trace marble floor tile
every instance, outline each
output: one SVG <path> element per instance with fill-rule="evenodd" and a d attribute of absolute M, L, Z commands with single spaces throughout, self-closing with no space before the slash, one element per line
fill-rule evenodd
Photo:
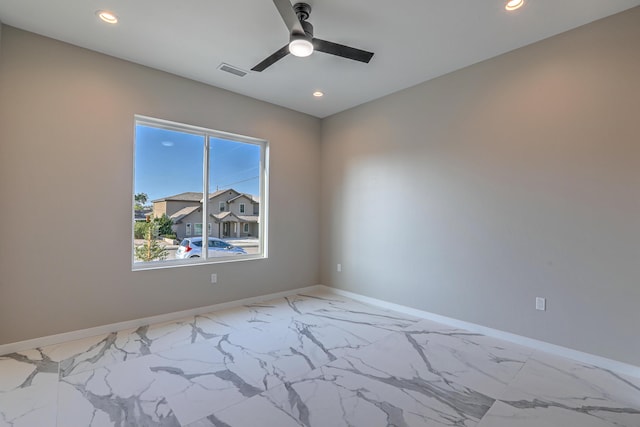
<path fill-rule="evenodd" d="M 67 376 L 111 365 L 168 349 L 219 337 L 232 330 L 230 327 L 219 323 L 206 316 L 196 316 L 182 319 L 129 329 L 71 342 L 42 348 L 42 352 L 60 363 L 60 378 Z"/>
<path fill-rule="evenodd" d="M 59 363 L 50 359 L 49 356 L 37 349 L 0 356 L 0 396 L 6 393 L 22 388 L 30 387 L 34 385 L 51 384 L 57 383 L 58 375 Z"/>
<path fill-rule="evenodd" d="M 640 426 L 640 380 L 625 377 L 604 369 L 537 352 L 529 360 L 504 392 L 499 404 L 491 409 L 483 421 L 480 427 L 499 426 L 527 427 L 540 425 L 551 426 L 581 426 L 608 427 L 612 426 L 629 427 Z"/>
<path fill-rule="evenodd" d="M 403 353 L 410 354 L 412 350 L 426 361 L 423 367 L 447 380 L 462 385 L 496 399 L 500 397 L 507 386 L 522 368 L 533 353 L 532 349 L 473 332 L 457 329 L 427 321 L 424 321 L 404 331 L 404 336 L 396 334 L 389 339 L 392 346 L 401 349 Z M 373 352 L 380 351 L 374 345 Z M 387 344 L 384 340 L 381 344 Z"/>
<path fill-rule="evenodd" d="M 47 383 L 34 385 L 9 392 L 0 395 L 0 427 L 56 427 L 57 403 L 57 383 Z"/>
<path fill-rule="evenodd" d="M 108 334 L 27 351 L 0 356 L 0 427 L 378 427 L 640 427 L 640 379 L 635 379 L 478 334 L 361 303 L 323 290 L 307 293 Z"/>
<path fill-rule="evenodd" d="M 525 363 L 531 354 L 530 350 L 486 337 L 429 322 L 423 321 L 362 348 L 341 354 L 336 360 L 298 379 L 286 382 L 282 385 L 199 422 L 204 426 L 215 420 L 220 425 L 240 426 L 252 424 L 241 416 L 249 411 L 248 404 L 270 408 L 264 412 L 282 418 L 284 412 L 292 425 L 319 426 L 385 426 L 389 425 L 408 426 L 475 426 L 495 402 L 495 396 L 500 394 Z"/>
<path fill-rule="evenodd" d="M 274 406 L 274 410 L 284 411 L 304 426 L 410 426 L 461 426 L 468 427 L 475 426 L 480 419 L 493 403 L 493 399 L 454 384 L 444 384 L 418 377 L 405 378 L 395 377 L 375 368 L 373 374 L 368 366 L 351 364 L 343 360 L 339 361 L 318 369 L 302 378 L 282 385 L 260 395 Z M 222 419 L 230 425 L 235 425 L 234 419 Z M 213 415 L 224 417 L 222 413 Z"/>
<path fill-rule="evenodd" d="M 156 381 L 156 385 L 163 390 L 164 395 L 182 425 L 188 424 L 264 391 L 263 387 L 256 379 L 255 371 L 261 368 L 231 345 L 226 337 L 215 343 L 206 342 L 170 350 L 145 358 L 147 367 Z"/>
<path fill-rule="evenodd" d="M 134 360 L 68 376 L 60 380 L 58 392 L 58 426 L 114 427 L 129 426 L 168 427 L 180 427 L 180 424 L 168 404 L 165 396 L 166 384 L 159 382 L 147 367 L 147 358 L 152 356 L 146 356 Z"/>
<path fill-rule="evenodd" d="M 297 427 L 306 426 L 302 422 L 281 408 L 273 402 L 261 395 L 257 395 L 244 401 L 190 424 L 184 427 Z"/>
<path fill-rule="evenodd" d="M 635 427 L 640 425 L 636 417 L 629 414 L 618 414 L 615 421 L 608 417 L 600 417 L 595 413 L 589 414 L 552 405 L 547 407 L 529 408 L 516 408 L 498 400 L 487 413 L 477 427 Z"/>
<path fill-rule="evenodd" d="M 168 375 L 176 375 L 193 384 L 182 392 L 168 397 L 169 402 L 182 423 L 188 423 L 209 415 L 222 408 L 301 376 L 318 367 L 336 360 L 346 351 L 356 349 L 370 343 L 332 324 L 310 324 L 299 320 L 300 317 L 273 323 L 258 330 L 248 329 L 233 332 L 221 338 L 208 341 L 203 344 L 161 353 L 157 355 L 166 361 L 165 368 L 151 367 L 156 371 L 163 371 Z"/>
<path fill-rule="evenodd" d="M 322 308 L 318 309 L 297 317 L 296 319 L 317 327 L 330 325 L 349 332 L 353 336 L 369 342 L 375 342 L 395 332 L 401 331 L 416 324 L 422 319 L 412 316 L 393 312 L 372 307 L 358 305 L 352 306 L 345 305 L 339 308 L 334 307 Z"/>
<path fill-rule="evenodd" d="M 213 320 L 227 326 L 239 329 L 245 329 L 249 328 L 258 329 L 275 322 L 292 319 L 297 316 L 307 314 L 321 310 L 335 312 L 341 312 L 350 310 L 357 311 L 368 310 L 372 313 L 384 311 L 341 296 L 324 291 L 313 291 L 308 293 L 290 296 L 218 311 L 208 316 Z"/>

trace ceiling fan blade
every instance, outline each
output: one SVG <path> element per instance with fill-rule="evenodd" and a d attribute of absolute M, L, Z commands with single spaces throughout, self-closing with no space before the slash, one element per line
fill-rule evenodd
<path fill-rule="evenodd" d="M 304 34 L 304 30 L 289 0 L 273 0 L 273 2 L 290 32 L 292 35 L 293 33 L 300 34 Z"/>
<path fill-rule="evenodd" d="M 255 66 L 250 70 L 260 72 L 272 65 L 279 60 L 283 58 L 289 54 L 289 45 L 287 44 L 277 51 Z"/>
<path fill-rule="evenodd" d="M 374 54 L 374 53 L 339 44 L 315 38 L 313 40 L 314 49 L 318 51 L 366 63 L 370 61 Z"/>

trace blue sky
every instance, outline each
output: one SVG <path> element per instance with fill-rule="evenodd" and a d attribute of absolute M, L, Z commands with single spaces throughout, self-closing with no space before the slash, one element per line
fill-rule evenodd
<path fill-rule="evenodd" d="M 149 201 L 184 192 L 203 192 L 202 178 L 204 142 L 206 138 L 202 136 L 141 125 L 136 125 L 134 194 L 145 192 L 149 197 Z M 209 176 L 210 193 L 220 189 L 233 188 L 238 191 L 259 196 L 259 175 L 260 147 L 256 145 L 221 139 L 211 139 Z"/>

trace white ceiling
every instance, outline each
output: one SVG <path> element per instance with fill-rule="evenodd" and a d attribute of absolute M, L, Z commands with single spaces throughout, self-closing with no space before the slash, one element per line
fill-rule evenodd
<path fill-rule="evenodd" d="M 518 11 L 509 13 L 504 10 L 505 0 L 307 0 L 313 9 L 309 21 L 314 25 L 316 37 L 374 52 L 374 56 L 369 65 L 317 52 L 307 59 L 288 56 L 261 73 L 251 72 L 241 78 L 216 69 L 223 62 L 248 70 L 288 42 L 288 31 L 271 0 L 0 0 L 0 21 L 6 24 L 233 91 L 322 118 L 368 101 L 638 5 L 640 0 L 530 0 Z M 100 22 L 94 15 L 97 9 L 108 9 L 117 14 L 121 22 L 113 26 Z M 319 99 L 312 96 L 314 90 L 322 90 L 326 95 Z"/>

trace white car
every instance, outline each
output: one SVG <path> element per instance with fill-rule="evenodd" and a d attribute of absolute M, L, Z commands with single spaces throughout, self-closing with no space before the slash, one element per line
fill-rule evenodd
<path fill-rule="evenodd" d="M 246 251 L 242 248 L 234 246 L 220 239 L 209 237 L 208 240 L 208 256 L 212 257 L 238 255 L 246 254 Z M 176 253 L 176 259 L 198 258 L 202 256 L 202 237 L 184 238 L 180 244 Z"/>

